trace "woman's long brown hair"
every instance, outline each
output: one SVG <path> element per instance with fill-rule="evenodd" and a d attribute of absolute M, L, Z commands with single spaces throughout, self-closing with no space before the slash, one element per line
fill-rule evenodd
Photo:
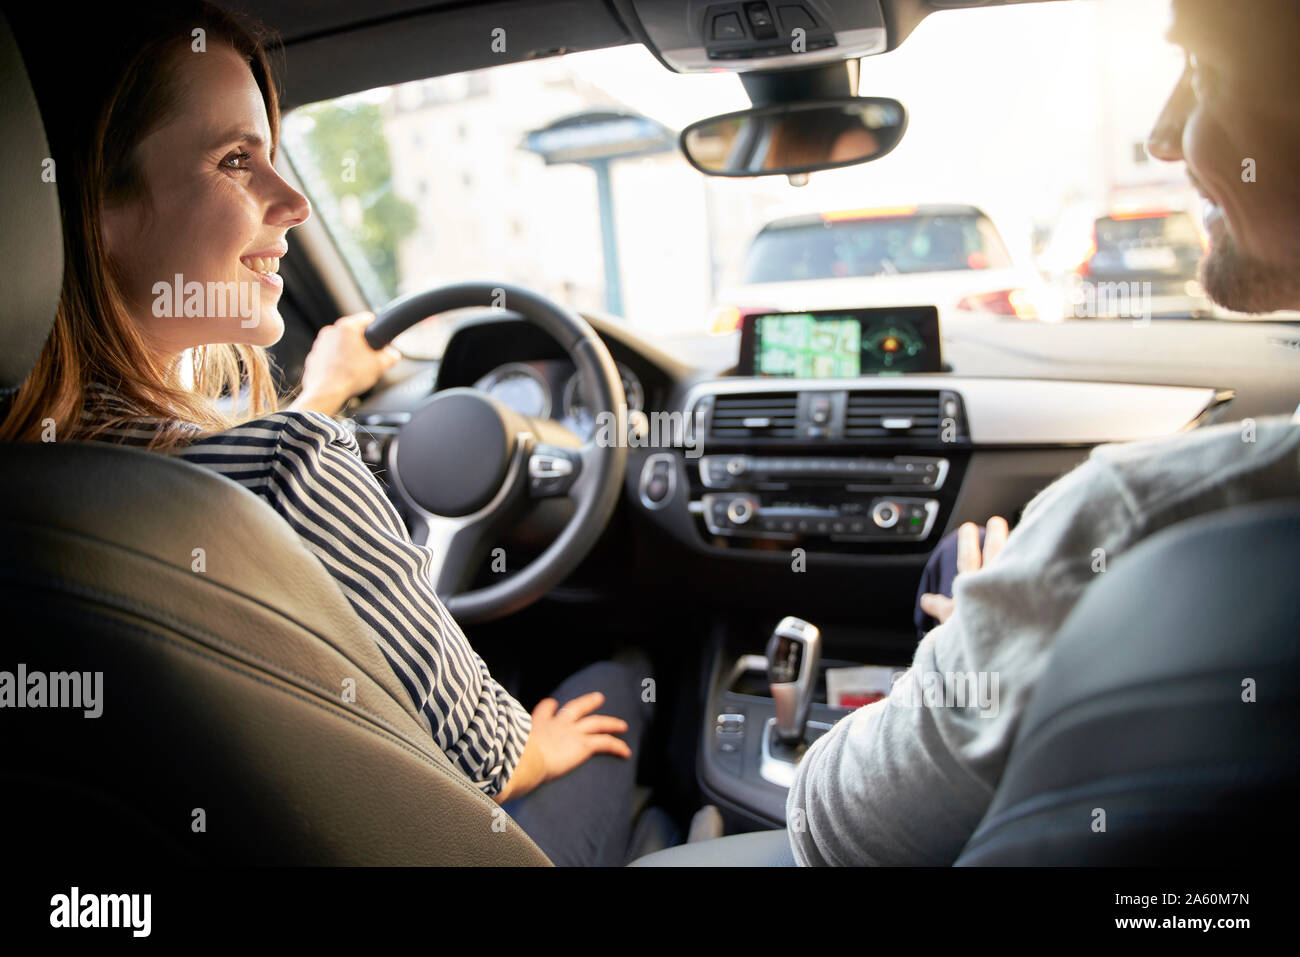
<path fill-rule="evenodd" d="M 48 441 L 51 423 L 57 441 L 89 438 L 104 428 L 141 416 L 196 425 L 205 433 L 225 430 L 245 420 L 275 411 L 279 399 L 265 348 L 244 344 L 210 344 L 191 349 L 192 387 L 183 382 L 180 361 L 165 368 L 152 356 L 121 292 L 122 284 L 106 248 L 100 217 L 102 202 L 145 199 L 147 192 L 135 154 L 137 143 L 171 117 L 178 105 L 177 63 L 201 28 L 205 44 L 228 43 L 248 62 L 264 98 L 273 144 L 278 140 L 279 118 L 278 96 L 262 32 L 209 3 L 173 2 L 152 10 L 117 11 L 130 32 L 84 37 L 86 49 L 46 67 L 76 72 L 76 91 L 60 99 L 58 93 L 42 92 L 40 66 L 28 58 L 56 168 L 63 227 L 64 274 L 53 330 L 31 373 L 0 410 L 0 441 Z M 134 408 L 132 415 L 109 415 L 88 431 L 81 422 L 90 384 L 98 380 L 114 390 Z M 186 437 L 185 429 L 161 427 L 150 446 L 163 452 Z M 217 407 L 216 399 L 233 396 L 242 412 L 229 415 Z"/>

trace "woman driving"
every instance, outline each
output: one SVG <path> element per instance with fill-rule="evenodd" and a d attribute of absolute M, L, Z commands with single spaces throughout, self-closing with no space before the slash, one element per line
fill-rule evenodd
<path fill-rule="evenodd" d="M 432 552 L 412 542 L 400 517 L 361 458 L 351 433 L 329 417 L 351 396 L 370 389 L 397 354 L 371 349 L 362 336 L 371 314 L 347 316 L 321 330 L 307 359 L 301 392 L 281 411 L 266 350 L 282 336 L 280 263 L 290 230 L 311 216 L 310 204 L 273 167 L 279 124 L 277 91 L 260 33 L 209 3 L 175 3 L 79 16 L 76 37 L 29 8 L 15 13 L 15 32 L 51 44 L 48 55 L 27 61 L 47 125 L 63 219 L 65 270 L 54 329 L 32 374 L 0 407 L 0 439 L 11 441 L 93 440 L 133 444 L 180 457 L 223 474 L 262 497 L 290 524 L 337 582 L 414 702 L 416 713 L 439 747 L 478 788 L 501 803 L 557 864 L 622 864 L 628 842 L 637 757 L 646 721 L 639 695 L 650 665 L 635 654 L 579 671 L 529 714 L 495 679 L 438 598 L 428 575 Z M 76 90 L 56 85 L 69 63 L 76 63 Z"/>

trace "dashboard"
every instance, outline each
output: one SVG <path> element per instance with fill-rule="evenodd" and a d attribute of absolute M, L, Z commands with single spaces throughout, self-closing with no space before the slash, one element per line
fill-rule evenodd
<path fill-rule="evenodd" d="M 1274 413 L 1294 408 L 1300 381 L 1288 371 L 1298 352 L 1278 346 L 1279 328 L 1198 325 L 1195 334 L 1216 341 L 1216 365 L 1207 372 L 1190 365 L 1175 343 L 1192 331 L 1154 323 L 1146 330 L 1096 322 L 1054 329 L 1017 325 L 998 341 L 997 329 L 972 326 L 945 332 L 945 372 L 833 375 L 743 374 L 739 336 L 719 365 L 702 361 L 703 350 L 692 344 L 693 363 L 662 342 L 614 320 L 585 315 L 617 362 L 629 406 L 647 416 L 674 416 L 687 427 L 654 444 L 629 448 L 623 498 L 597 550 L 558 592 L 634 602 L 657 589 L 680 589 L 705 605 L 733 604 L 743 594 L 745 607 L 785 613 L 840 614 L 894 628 L 909 620 L 921 569 L 936 541 L 960 524 L 1001 513 L 1014 522 L 1027 501 L 1102 443 L 1166 436 L 1224 418 Z M 435 391 L 461 386 L 481 389 L 522 414 L 556 420 L 586 440 L 593 425 L 574 366 L 562 349 L 535 325 L 498 314 L 458 326 L 439 363 L 406 363 L 354 413 L 363 455 L 383 479 L 384 445 L 413 409 Z M 889 329 L 866 350 L 880 357 L 928 336 L 924 315 L 919 323 Z M 850 331 L 829 346 L 861 355 L 867 338 Z M 1069 344 L 1049 364 L 1034 353 L 1048 339 Z M 1106 357 L 1081 365 L 1089 344 Z M 1233 397 L 1238 384 L 1248 398 Z"/>
<path fill-rule="evenodd" d="M 473 383 L 474 388 L 491 395 L 513 410 L 530 418 L 553 418 L 584 441 L 590 440 L 595 428 L 595 417 L 584 396 L 581 378 L 572 362 L 567 360 L 508 361 L 492 369 Z M 618 367 L 629 412 L 642 412 L 645 408 L 645 390 L 641 379 L 625 363 L 619 362 Z"/>
<path fill-rule="evenodd" d="M 595 431 L 595 417 L 586 400 L 580 374 L 564 350 L 540 328 L 524 320 L 490 312 L 463 321 L 450 338 L 431 382 L 421 378 L 415 390 L 390 402 L 383 394 L 365 404 L 363 412 L 395 405 L 404 409 L 433 392 L 455 387 L 471 387 L 487 393 L 523 416 L 555 420 L 586 442 Z M 630 413 L 662 407 L 674 382 L 685 372 L 677 361 L 639 343 L 632 334 L 607 322 L 601 328 L 602 337 L 615 360 Z"/>

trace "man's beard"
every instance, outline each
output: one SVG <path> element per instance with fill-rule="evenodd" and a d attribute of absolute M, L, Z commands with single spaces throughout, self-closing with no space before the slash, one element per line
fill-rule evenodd
<path fill-rule="evenodd" d="M 1226 309 L 1247 313 L 1261 313 L 1300 307 L 1300 269 L 1263 262 L 1240 251 L 1232 237 L 1225 232 L 1221 237 L 1217 237 L 1199 265 L 1199 280 L 1210 299 Z"/>

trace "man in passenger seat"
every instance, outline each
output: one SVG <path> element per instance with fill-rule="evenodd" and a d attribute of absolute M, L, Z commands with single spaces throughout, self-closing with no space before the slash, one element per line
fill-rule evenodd
<path fill-rule="evenodd" d="M 1001 519 L 991 520 L 982 555 L 976 527 L 960 529 L 958 569 L 950 601 L 939 595 L 922 596 L 922 610 L 941 623 L 923 637 L 901 685 L 933 672 L 997 672 L 1002 696 L 995 714 L 982 715 L 977 708 L 900 707 L 885 699 L 851 713 L 809 748 L 786 803 L 793 851 L 800 864 L 952 864 L 970 838 L 998 787 L 1019 722 L 1048 658 L 1054 636 L 1082 593 L 1094 581 L 1093 554 L 1099 547 L 1111 558 L 1165 527 L 1197 515 L 1247 502 L 1300 496 L 1300 416 L 1257 419 L 1252 431 L 1235 422 L 1157 440 L 1097 447 L 1086 462 L 1035 497 L 1010 535 Z M 1244 5 L 1212 0 L 1174 0 L 1170 39 L 1186 50 L 1186 67 L 1149 136 L 1150 155 L 1167 162 L 1185 161 L 1190 181 L 1209 202 L 1206 223 L 1210 246 L 1201 264 L 1201 280 L 1210 297 L 1227 308 L 1253 313 L 1300 308 L 1300 60 L 1300 6 L 1293 0 L 1258 0 Z"/>

